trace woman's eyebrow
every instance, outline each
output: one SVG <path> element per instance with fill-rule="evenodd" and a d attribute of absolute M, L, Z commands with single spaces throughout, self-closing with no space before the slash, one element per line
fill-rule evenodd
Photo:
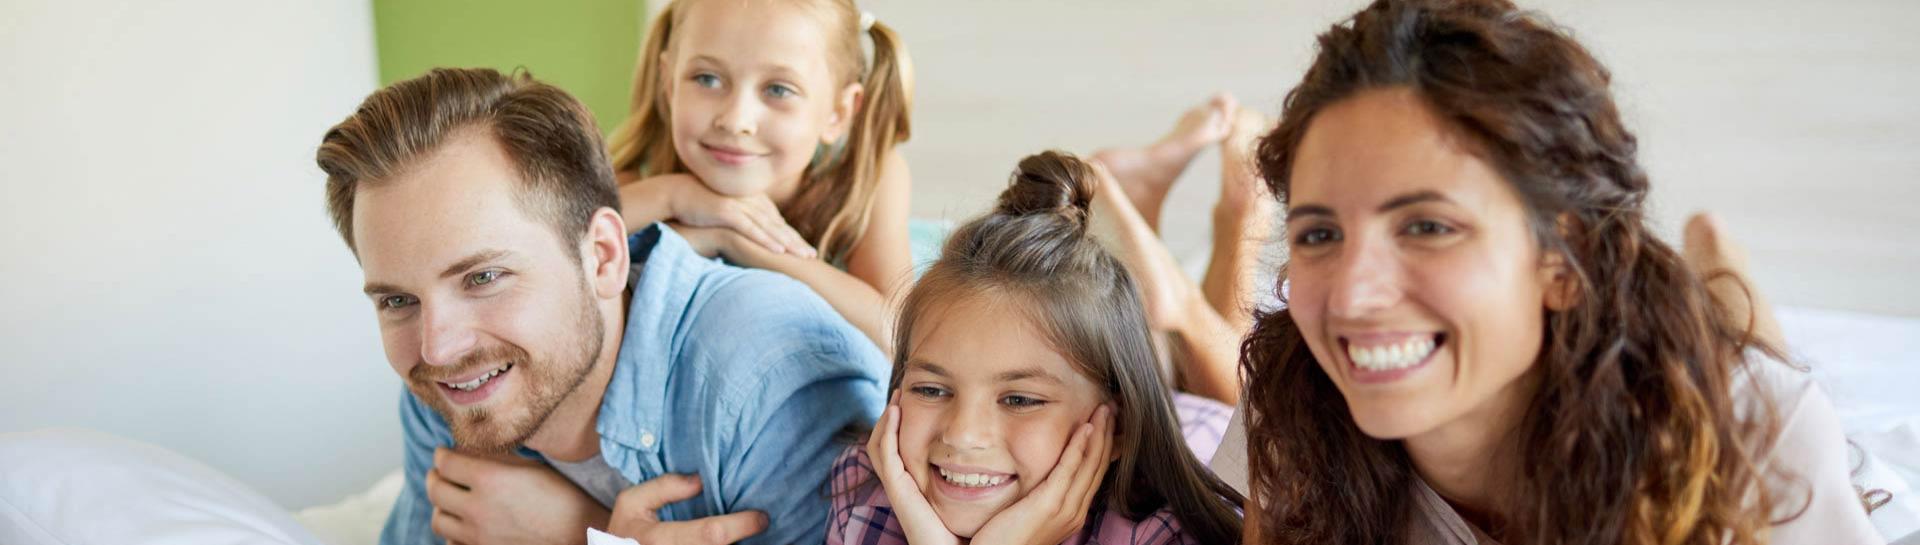
<path fill-rule="evenodd" d="M 1377 212 L 1387 212 L 1395 209 L 1426 202 L 1453 202 L 1442 194 L 1433 190 L 1419 190 L 1392 198 L 1377 208 Z M 1286 213 L 1289 222 L 1296 218 L 1319 217 L 1336 217 L 1335 213 L 1330 207 L 1314 204 L 1305 204 L 1292 207 Z"/>

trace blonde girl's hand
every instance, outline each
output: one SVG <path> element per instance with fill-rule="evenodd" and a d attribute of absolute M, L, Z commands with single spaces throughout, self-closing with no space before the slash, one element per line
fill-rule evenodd
<path fill-rule="evenodd" d="M 945 526 L 906 469 L 898 448 L 898 433 L 900 422 L 898 402 L 899 390 L 895 390 L 867 443 L 866 450 L 876 476 L 881 483 L 908 542 L 913 545 L 957 545 L 959 541 Z"/>
<path fill-rule="evenodd" d="M 736 231 L 748 239 L 774 253 L 786 253 L 806 258 L 814 258 L 818 254 L 803 237 L 785 221 L 778 208 L 767 196 L 731 197 L 715 192 L 691 174 L 670 174 L 647 179 L 643 183 L 668 183 L 665 194 L 671 217 L 680 224 L 698 227 L 723 227 Z"/>
<path fill-rule="evenodd" d="M 1061 543 L 1085 524 L 1087 514 L 1110 463 L 1112 439 L 1112 409 L 1103 404 L 1076 432 L 1065 448 L 1059 462 L 1043 481 L 1019 501 L 990 518 L 973 538 L 974 543 L 1049 545 Z"/>

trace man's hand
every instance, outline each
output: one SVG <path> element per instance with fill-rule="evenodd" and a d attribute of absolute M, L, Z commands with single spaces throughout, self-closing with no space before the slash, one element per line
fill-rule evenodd
<path fill-rule="evenodd" d="M 487 458 L 442 448 L 435 451 L 434 467 L 426 476 L 426 493 L 435 510 L 431 519 L 431 529 L 451 544 L 466 545 L 584 543 L 587 527 L 606 528 L 610 513 L 562 475 L 538 462 L 516 458 Z"/>
<path fill-rule="evenodd" d="M 747 511 L 681 522 L 664 522 L 658 519 L 658 511 L 666 505 L 695 497 L 703 487 L 699 478 L 691 475 L 665 475 L 624 490 L 617 498 L 607 532 L 617 536 L 630 538 L 647 545 L 718 545 L 736 542 L 764 531 L 768 523 L 766 516 L 759 511 Z"/>

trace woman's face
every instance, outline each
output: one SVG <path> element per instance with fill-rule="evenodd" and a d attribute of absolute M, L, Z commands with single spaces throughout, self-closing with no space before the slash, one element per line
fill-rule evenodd
<path fill-rule="evenodd" d="M 1444 125 L 1412 89 L 1395 88 L 1367 91 L 1326 108 L 1311 121 L 1299 145 L 1291 179 L 1288 214 L 1290 309 L 1315 359 L 1345 397 L 1359 429 L 1378 439 L 1401 439 L 1424 435 L 1452 424 L 1496 420 L 1504 408 L 1519 406 L 1529 393 L 1523 378 L 1539 357 L 1549 293 L 1562 293 L 1559 259 L 1544 259 L 1517 194 L 1492 166 L 1470 151 L 1472 144 Z"/>
<path fill-rule="evenodd" d="M 915 328 L 915 338 L 901 379 L 899 448 L 903 463 L 948 530 L 959 537 L 970 537 L 993 516 L 1028 494 L 1056 465 L 1071 435 L 1107 399 L 1100 387 L 1077 371 L 1010 300 L 973 294 L 933 310 Z"/>

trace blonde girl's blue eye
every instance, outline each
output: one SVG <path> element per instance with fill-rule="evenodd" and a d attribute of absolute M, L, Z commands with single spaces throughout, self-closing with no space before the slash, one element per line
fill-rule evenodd
<path fill-rule="evenodd" d="M 769 97 L 779 99 L 789 98 L 797 95 L 797 91 L 788 86 L 780 84 L 773 84 L 768 86 L 765 91 Z"/>
<path fill-rule="evenodd" d="M 720 77 L 709 73 L 697 73 L 690 78 L 695 84 L 701 87 L 711 89 L 720 87 Z"/>

